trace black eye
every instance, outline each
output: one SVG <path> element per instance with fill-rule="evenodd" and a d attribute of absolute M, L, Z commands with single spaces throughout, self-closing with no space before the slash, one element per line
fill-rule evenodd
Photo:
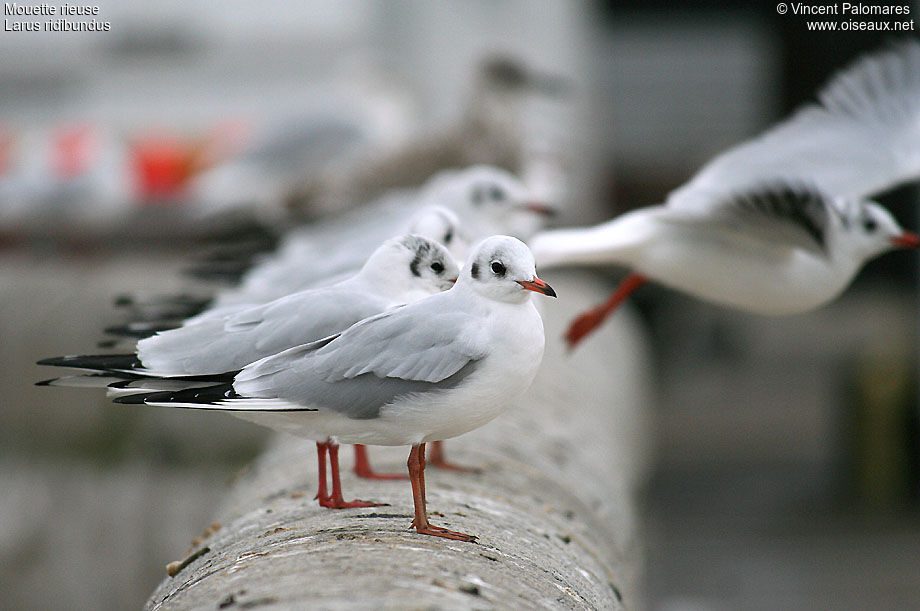
<path fill-rule="evenodd" d="M 449 229 L 445 235 L 444 234 L 443 243 L 447 246 L 451 241 L 453 237 L 453 230 Z"/>
<path fill-rule="evenodd" d="M 864 229 L 868 232 L 873 232 L 878 228 L 878 224 L 874 219 L 870 218 L 863 219 L 863 225 Z"/>
<path fill-rule="evenodd" d="M 505 191 L 499 187 L 496 186 L 491 188 L 490 194 L 491 198 L 496 201 L 501 201 L 505 199 L 506 195 Z"/>
<path fill-rule="evenodd" d="M 499 276 L 504 276 L 506 269 L 504 265 L 499 261 L 493 261 L 490 266 L 493 273 Z"/>
<path fill-rule="evenodd" d="M 439 261 L 435 261 L 430 265 L 430 269 L 436 273 L 437 274 L 441 274 L 444 270 L 444 265 L 440 262 Z"/>

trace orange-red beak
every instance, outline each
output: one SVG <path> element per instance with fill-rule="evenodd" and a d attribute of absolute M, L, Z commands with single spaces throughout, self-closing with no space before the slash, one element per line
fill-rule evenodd
<path fill-rule="evenodd" d="M 920 247 L 920 236 L 911 232 L 905 232 L 891 240 L 892 244 L 901 248 L 916 248 Z"/>
<path fill-rule="evenodd" d="M 516 281 L 525 289 L 541 293 L 553 297 L 557 296 L 553 288 L 545 282 L 536 276 L 535 275 L 531 281 Z"/>

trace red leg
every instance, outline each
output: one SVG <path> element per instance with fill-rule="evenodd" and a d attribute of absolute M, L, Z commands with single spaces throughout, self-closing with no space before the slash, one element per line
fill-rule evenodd
<path fill-rule="evenodd" d="M 328 443 L 324 442 L 317 442 L 318 474 L 318 490 L 316 498 L 321 506 L 326 506 L 329 501 L 329 496 L 327 491 L 326 470 L 326 455 L 328 447 Z"/>
<path fill-rule="evenodd" d="M 633 292 L 648 281 L 648 277 L 634 273 L 627 276 L 624 280 L 604 303 L 581 314 L 572 321 L 565 335 L 570 350 L 574 348 L 583 338 L 592 332 Z"/>
<path fill-rule="evenodd" d="M 378 473 L 373 470 L 369 462 L 366 446 L 359 444 L 354 444 L 354 451 L 355 455 L 354 470 L 355 474 L 359 477 L 367 479 L 386 480 L 403 480 L 408 478 L 403 474 Z"/>
<path fill-rule="evenodd" d="M 442 469 L 470 473 L 481 473 L 482 470 L 474 467 L 470 467 L 453 463 L 446 460 L 443 448 L 443 441 L 436 441 L 432 443 L 432 449 L 430 459 L 428 462 L 431 466 Z"/>
<path fill-rule="evenodd" d="M 332 483 L 332 494 L 326 497 L 319 496 L 319 502 L 321 506 L 329 508 L 341 509 L 346 508 L 371 507 L 380 505 L 376 503 L 356 500 L 354 501 L 345 501 L 342 494 L 339 471 L 338 452 L 339 447 L 337 443 L 328 442 L 325 444 L 329 455 Z M 321 481 L 322 490 L 325 490 L 325 476 Z"/>
<path fill-rule="evenodd" d="M 425 443 L 412 446 L 407 463 L 410 481 L 412 485 L 415 517 L 411 527 L 415 527 L 418 533 L 456 540 L 471 542 L 476 540 L 475 536 L 449 530 L 431 525 L 427 519 L 424 477 L 425 457 Z"/>

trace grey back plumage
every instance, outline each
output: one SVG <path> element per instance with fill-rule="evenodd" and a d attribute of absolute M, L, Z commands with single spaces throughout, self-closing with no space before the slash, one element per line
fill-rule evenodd
<path fill-rule="evenodd" d="M 291 403 L 328 409 L 353 418 L 375 418 L 382 408 L 401 396 L 447 390 L 455 387 L 476 370 L 487 352 L 487 336 L 483 329 L 468 324 L 469 320 L 463 309 L 452 303 L 456 289 L 363 320 L 342 333 L 313 343 L 293 348 L 249 365 L 236 377 L 234 388 L 240 395 L 259 398 L 278 398 Z"/>

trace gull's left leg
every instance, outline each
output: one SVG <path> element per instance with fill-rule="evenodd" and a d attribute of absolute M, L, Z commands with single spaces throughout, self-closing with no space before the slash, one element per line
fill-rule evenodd
<path fill-rule="evenodd" d="M 425 443 L 413 445 L 407 463 L 410 480 L 412 485 L 415 517 L 410 528 L 415 527 L 418 533 L 469 542 L 475 541 L 476 537 L 468 534 L 452 531 L 430 524 L 427 519 L 424 478 L 425 458 Z"/>

